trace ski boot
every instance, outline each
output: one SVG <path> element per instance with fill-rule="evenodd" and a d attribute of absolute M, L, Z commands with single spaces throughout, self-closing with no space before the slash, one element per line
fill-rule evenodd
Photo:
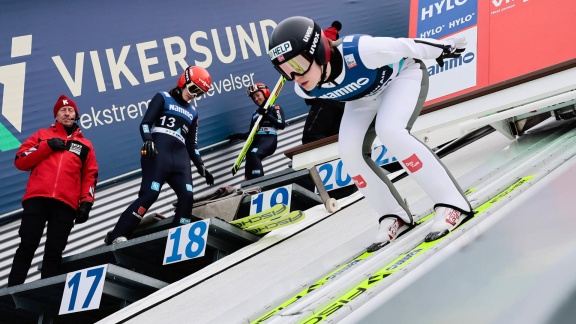
<path fill-rule="evenodd" d="M 457 227 L 464 221 L 473 216 L 475 214 L 472 212 L 467 212 L 458 208 L 457 207 L 445 204 L 437 204 L 434 206 L 435 212 L 433 220 L 434 222 L 431 229 L 431 232 L 425 237 L 424 241 L 429 242 L 434 241 L 443 237 L 447 235 Z"/>
<path fill-rule="evenodd" d="M 111 241 L 109 238 L 109 234 L 110 235 L 112 231 L 109 231 L 106 235 L 104 239 L 104 243 L 107 245 L 115 244 L 128 241 L 127 240 L 127 238 L 123 236 L 120 236 Z"/>
<path fill-rule="evenodd" d="M 410 226 L 404 222 L 401 218 L 396 215 L 383 215 L 379 220 L 379 226 L 375 241 L 375 242 L 367 248 L 367 252 L 373 252 L 378 250 L 382 247 L 396 239 L 399 235 L 408 230 Z"/>

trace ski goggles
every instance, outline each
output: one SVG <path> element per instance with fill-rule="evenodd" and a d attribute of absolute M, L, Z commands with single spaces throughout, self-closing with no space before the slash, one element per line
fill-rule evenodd
<path fill-rule="evenodd" d="M 205 92 L 193 82 L 191 82 L 185 86 L 188 92 L 190 95 L 194 95 L 197 97 L 202 96 Z"/>
<path fill-rule="evenodd" d="M 312 65 L 313 59 L 307 55 L 301 54 L 281 64 L 275 66 L 275 69 L 283 75 L 287 80 L 292 81 L 296 75 L 301 76 L 305 75 L 310 69 Z"/>
<path fill-rule="evenodd" d="M 264 91 L 267 87 L 263 85 L 251 84 L 247 89 L 247 95 L 250 96 L 254 93 L 258 91 Z"/>

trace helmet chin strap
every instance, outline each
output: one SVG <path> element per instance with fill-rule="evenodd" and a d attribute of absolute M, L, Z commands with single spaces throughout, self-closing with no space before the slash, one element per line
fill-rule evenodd
<path fill-rule="evenodd" d="M 338 86 L 338 83 L 333 80 L 327 80 L 327 65 L 328 63 L 322 66 L 322 70 L 321 81 L 318 83 L 317 88 L 320 89 L 320 88 L 323 84 L 330 83 L 334 84 L 334 85 Z"/>
<path fill-rule="evenodd" d="M 323 65 L 322 66 L 322 70 L 321 79 L 317 86 L 318 90 L 325 82 L 326 84 L 325 80 L 327 76 L 326 71 L 327 73 L 327 63 Z"/>

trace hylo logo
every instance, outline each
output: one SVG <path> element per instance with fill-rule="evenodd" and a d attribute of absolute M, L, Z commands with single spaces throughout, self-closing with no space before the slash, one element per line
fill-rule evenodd
<path fill-rule="evenodd" d="M 456 8 L 456 6 L 461 6 L 466 4 L 467 0 L 441 0 L 427 6 L 428 7 L 422 6 L 421 9 L 421 14 L 420 19 L 423 21 L 428 18 L 432 18 L 436 13 L 438 15 Z"/>

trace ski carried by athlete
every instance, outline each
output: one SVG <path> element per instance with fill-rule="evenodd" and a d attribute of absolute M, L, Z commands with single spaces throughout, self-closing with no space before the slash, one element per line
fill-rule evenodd
<path fill-rule="evenodd" d="M 260 115 L 254 123 L 254 125 L 240 153 L 235 162 L 231 171 L 233 175 L 235 175 L 243 162 L 250 147 L 259 128 L 260 123 L 264 115 Z M 284 77 L 280 77 L 270 96 L 267 100 L 263 108 L 267 112 L 268 108 L 273 105 L 283 87 L 286 80 Z"/>

